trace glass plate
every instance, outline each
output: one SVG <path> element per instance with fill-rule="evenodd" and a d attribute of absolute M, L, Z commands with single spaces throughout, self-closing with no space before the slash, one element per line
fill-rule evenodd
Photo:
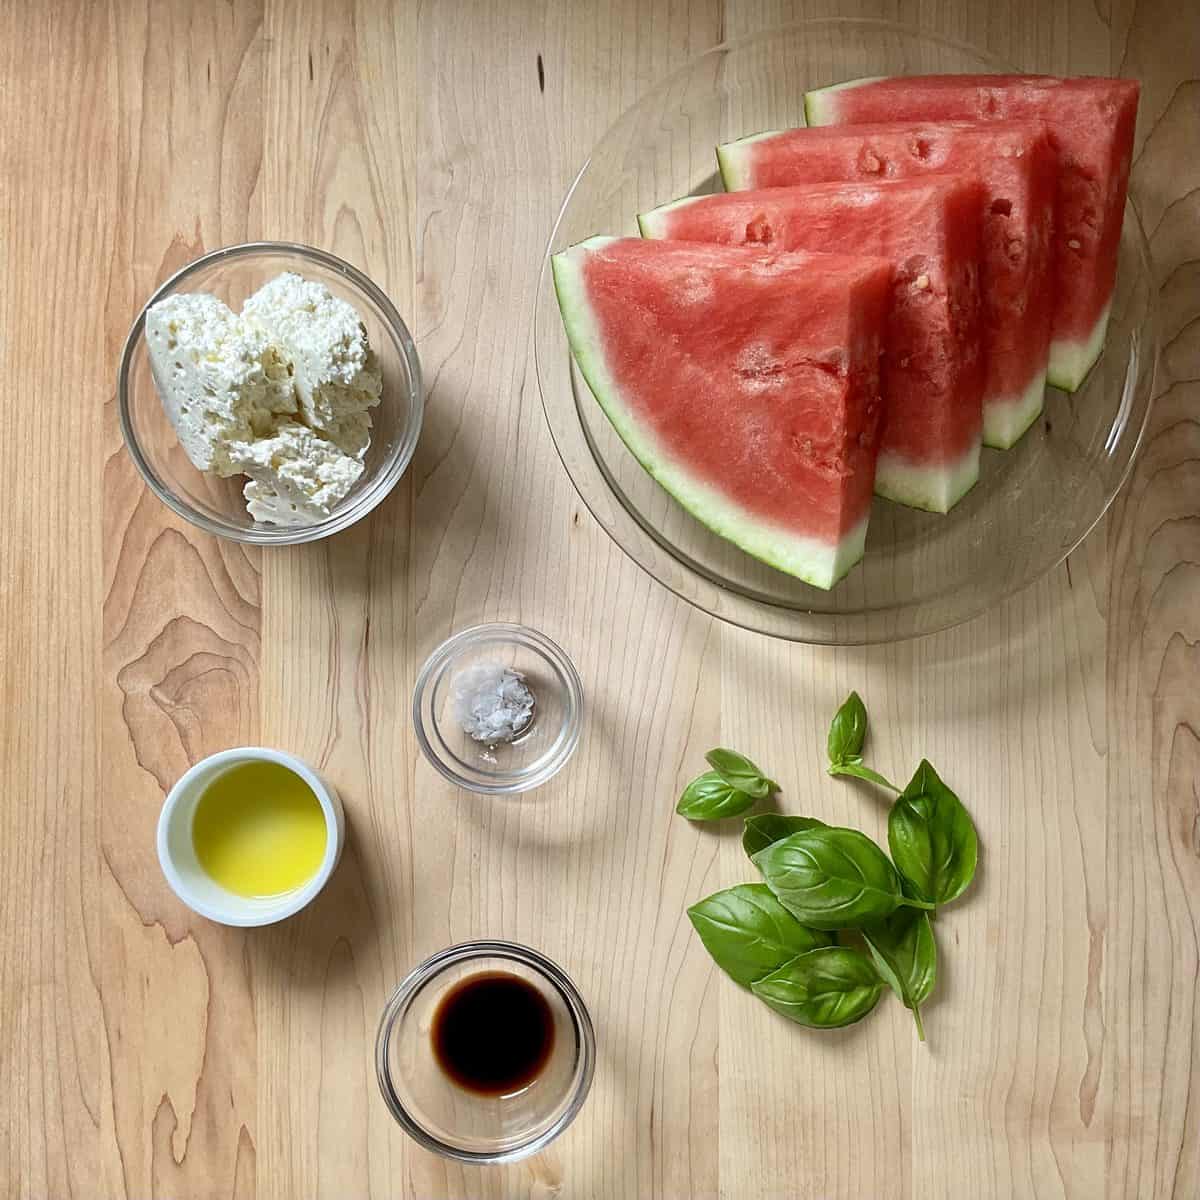
<path fill-rule="evenodd" d="M 832 591 L 823 592 L 759 562 L 701 525 L 646 474 L 612 429 L 570 356 L 546 259 L 536 301 L 534 352 L 545 413 L 561 459 L 586 506 L 625 552 L 662 585 L 715 617 L 772 636 L 816 644 L 884 642 L 930 633 L 972 618 L 1043 575 L 1066 558 L 1100 519 L 1130 471 L 1150 410 L 1158 339 L 1148 246 L 1132 203 L 1126 209 L 1116 292 L 1105 352 L 1074 396 L 1050 388 L 1043 417 L 1011 451 L 984 450 L 980 481 L 949 515 L 928 514 L 875 499 L 864 558 Z M 1014 68 L 975 49 L 892 23 L 832 18 L 806 22 L 716 47 L 661 83 L 622 116 L 597 145 L 568 191 L 549 243 L 548 255 L 597 233 L 637 236 L 636 214 L 676 197 L 721 190 L 714 152 L 716 144 L 763 130 L 801 125 L 804 91 L 853 77 L 946 72 L 1007 72 Z"/>

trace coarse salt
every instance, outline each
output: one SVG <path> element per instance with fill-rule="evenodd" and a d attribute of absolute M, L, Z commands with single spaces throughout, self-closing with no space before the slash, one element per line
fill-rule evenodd
<path fill-rule="evenodd" d="M 533 717 L 536 698 L 525 682 L 525 676 L 496 662 L 486 661 L 474 664 L 455 675 L 451 689 L 451 705 L 454 719 L 466 734 L 476 741 L 490 745 L 512 741 L 529 727 Z"/>

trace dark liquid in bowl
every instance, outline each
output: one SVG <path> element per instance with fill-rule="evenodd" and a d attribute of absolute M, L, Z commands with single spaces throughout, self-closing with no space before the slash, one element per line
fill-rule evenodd
<path fill-rule="evenodd" d="M 538 988 L 518 976 L 502 972 L 485 972 L 462 979 L 443 996 L 433 1016 L 431 1037 L 435 1056 L 442 1071 L 460 1087 L 483 1096 L 499 1096 L 514 1093 L 528 1086 L 541 1073 L 550 1057 L 554 1041 L 554 1022 L 550 1006 Z"/>

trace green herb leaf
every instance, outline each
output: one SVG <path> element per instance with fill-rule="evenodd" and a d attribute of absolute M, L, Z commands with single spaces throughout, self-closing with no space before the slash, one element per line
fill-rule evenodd
<path fill-rule="evenodd" d="M 831 937 L 826 933 L 806 928 L 783 908 L 764 884 L 743 884 L 716 893 L 690 907 L 688 915 L 702 942 L 718 966 L 739 984 L 747 986 L 769 974 L 798 955 L 831 944 Z"/>
<path fill-rule="evenodd" d="M 860 762 L 867 729 L 867 714 L 863 703 L 857 692 L 852 691 L 836 713 L 832 721 L 827 738 L 827 747 L 830 763 L 835 765 L 854 760 Z"/>
<path fill-rule="evenodd" d="M 772 793 L 780 790 L 778 784 L 764 775 L 756 765 L 739 753 L 723 748 L 715 748 L 706 755 L 706 760 L 716 773 L 729 785 L 757 799 L 764 799 Z"/>
<path fill-rule="evenodd" d="M 903 904 L 928 907 L 919 900 L 910 900 L 903 895 L 899 877 L 889 860 L 874 842 L 856 830 L 824 826 L 796 832 L 756 853 L 752 859 L 779 902 L 803 924 L 820 929 L 856 928 L 883 919 Z"/>
<path fill-rule="evenodd" d="M 841 947 L 828 947 L 803 954 L 751 985 L 752 991 L 775 1011 L 800 1024 L 816 1028 L 835 1028 L 851 1024 L 865 1017 L 877 1004 L 884 985 L 867 957 L 857 951 Z"/>
<path fill-rule="evenodd" d="M 897 793 L 901 790 L 880 774 L 862 764 L 861 759 L 851 759 L 838 763 L 831 764 L 827 769 L 829 774 L 834 776 L 845 775 L 867 780 Z"/>
<path fill-rule="evenodd" d="M 932 992 L 936 978 L 936 945 L 928 913 L 902 908 L 882 922 L 863 928 L 861 932 L 878 973 L 899 998 L 913 1013 L 919 1038 L 924 1042 L 925 1036 L 919 1007 Z"/>
<path fill-rule="evenodd" d="M 817 827 L 823 827 L 825 823 L 811 817 L 791 816 L 775 813 L 764 813 L 746 817 L 742 841 L 743 847 L 748 857 L 752 859 L 756 853 L 771 844 L 801 830 Z"/>
<path fill-rule="evenodd" d="M 923 760 L 909 784 L 895 802 L 889 815 L 889 845 L 895 865 L 919 896 L 935 905 L 945 904 L 957 898 L 970 883 L 976 871 L 978 848 L 976 831 L 969 815 L 959 799 L 942 781 L 929 763 Z"/>
<path fill-rule="evenodd" d="M 689 783 L 677 804 L 676 811 L 690 820 L 701 821 L 716 820 L 740 815 L 754 804 L 755 797 L 730 785 L 714 770 L 703 774 Z"/>

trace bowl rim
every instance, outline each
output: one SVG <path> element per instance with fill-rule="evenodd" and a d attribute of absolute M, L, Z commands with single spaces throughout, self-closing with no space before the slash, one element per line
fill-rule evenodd
<path fill-rule="evenodd" d="M 796 605 L 783 605 L 729 588 L 649 529 L 640 513 L 631 510 L 612 486 L 607 468 L 596 460 L 589 433 L 584 427 L 580 433 L 605 487 L 604 498 L 613 500 L 636 529 L 634 546 L 616 531 L 620 518 L 607 519 L 598 500 L 588 496 L 572 468 L 543 383 L 538 327 L 545 296 L 553 289 L 551 260 L 555 243 L 569 206 L 591 166 L 596 146 L 604 144 L 649 96 L 667 92 L 705 60 L 775 37 L 832 29 L 904 34 L 973 56 L 996 73 L 1023 74 L 1005 60 L 983 48 L 907 23 L 874 18 L 829 16 L 790 22 L 717 43 L 652 84 L 634 103 L 626 107 L 599 137 L 567 187 L 555 216 L 541 257 L 531 330 L 534 367 L 545 420 L 561 464 L 577 495 L 604 532 L 635 565 L 671 594 L 726 624 L 768 637 L 813 646 L 852 646 L 896 643 L 931 636 L 973 621 L 1049 575 L 1077 550 L 1100 523 L 1129 480 L 1143 444 L 1155 404 L 1161 335 L 1153 257 L 1133 196 L 1127 195 L 1125 218 L 1127 230 L 1131 215 L 1133 240 L 1147 280 L 1145 341 L 1138 344 L 1147 363 L 1146 405 L 1121 472 L 1095 512 L 1042 569 L 1027 577 L 1009 580 L 1004 588 L 986 599 L 925 626 L 895 630 L 897 614 L 917 612 L 929 598 L 896 607 L 819 614 Z M 683 572 L 681 580 L 647 565 L 647 551 L 665 553 Z M 795 628 L 779 622 L 766 629 L 767 620 L 788 622 L 793 616 L 823 619 L 827 628 Z M 702 599 L 687 584 L 714 591 L 716 599 Z M 1122 396 L 1121 412 L 1129 408 L 1128 396 Z M 768 619 L 755 621 L 753 614 L 772 614 Z"/>
<path fill-rule="evenodd" d="M 156 844 L 160 866 L 171 889 L 182 902 L 199 915 L 225 926 L 248 928 L 272 925 L 293 916 L 314 899 L 325 886 L 340 860 L 345 840 L 345 819 L 340 797 L 306 762 L 286 752 L 266 747 L 246 746 L 232 748 L 209 755 L 197 761 L 175 782 L 164 800 L 157 823 Z M 170 847 L 170 834 L 182 804 L 190 797 L 199 777 L 213 770 L 252 762 L 272 762 L 289 769 L 311 789 L 322 810 L 326 828 L 326 845 L 321 864 L 315 874 L 304 884 L 269 907 L 255 907 L 250 901 L 232 894 L 226 908 L 216 908 L 194 893 L 178 868 Z"/>
<path fill-rule="evenodd" d="M 138 312 L 124 341 L 117 374 L 117 402 L 119 422 L 125 447 L 146 484 L 169 509 L 202 531 L 242 544 L 265 546 L 297 545 L 324 539 L 353 525 L 379 506 L 402 478 L 414 455 L 423 423 L 425 400 L 424 384 L 415 341 L 395 305 L 373 280 L 353 265 L 327 251 L 297 242 L 260 240 L 217 248 L 185 264 L 157 287 Z M 341 275 L 375 304 L 399 347 L 409 385 L 409 418 L 393 455 L 356 498 L 335 508 L 328 518 L 310 525 L 243 528 L 200 512 L 179 498 L 159 477 L 144 454 L 133 427 L 129 397 L 129 381 L 134 353 L 144 337 L 146 312 L 163 297 L 174 292 L 191 276 L 217 263 L 264 254 L 293 255 Z"/>
<path fill-rule="evenodd" d="M 514 795 L 540 787 L 560 772 L 575 752 L 582 735 L 584 700 L 582 680 L 571 658 L 559 644 L 538 630 L 512 622 L 493 622 L 470 626 L 448 637 L 429 655 L 417 676 L 412 693 L 412 719 L 419 746 L 426 759 L 447 781 L 460 788 L 480 795 Z M 439 754 L 426 727 L 426 716 L 423 710 L 426 697 L 458 651 L 470 646 L 491 641 L 517 643 L 541 653 L 559 673 L 570 704 L 569 716 L 550 751 L 525 773 L 496 774 L 495 782 L 463 775 Z"/>
<path fill-rule="evenodd" d="M 376 1040 L 376 1075 L 381 1094 L 394 1119 L 414 1141 L 430 1151 L 459 1162 L 484 1165 L 518 1161 L 540 1151 L 557 1138 L 575 1119 L 589 1094 L 596 1063 L 595 1033 L 590 1014 L 575 984 L 559 965 L 542 953 L 518 942 L 493 939 L 477 939 L 451 945 L 426 958 L 403 979 L 388 999 L 379 1022 Z M 567 1104 L 556 1120 L 539 1134 L 503 1151 L 472 1151 L 446 1142 L 427 1131 L 404 1106 L 393 1083 L 388 1054 L 392 1033 L 412 997 L 441 972 L 460 963 L 486 958 L 499 958 L 521 964 L 545 979 L 559 994 L 569 1013 L 577 1035 L 577 1076 Z"/>

